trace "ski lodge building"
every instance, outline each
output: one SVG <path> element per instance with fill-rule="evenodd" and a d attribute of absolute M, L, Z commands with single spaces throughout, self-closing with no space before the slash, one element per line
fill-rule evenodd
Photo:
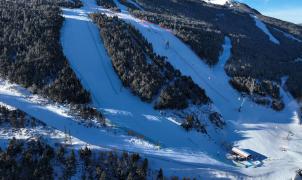
<path fill-rule="evenodd" d="M 235 147 L 233 147 L 231 151 L 232 151 L 232 153 L 238 157 L 240 159 L 244 160 L 248 160 L 252 158 L 252 155 L 245 151 Z"/>

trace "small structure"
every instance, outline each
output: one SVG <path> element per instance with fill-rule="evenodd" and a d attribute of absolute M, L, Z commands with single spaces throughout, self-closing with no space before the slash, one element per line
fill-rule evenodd
<path fill-rule="evenodd" d="M 245 151 L 235 147 L 233 147 L 232 150 L 233 155 L 235 155 L 237 160 L 250 160 L 252 157 L 252 155 Z"/>
<path fill-rule="evenodd" d="M 227 153 L 226 158 L 232 161 L 236 166 L 243 167 L 247 168 L 252 167 L 256 168 L 262 165 L 263 164 L 262 160 L 266 159 L 266 157 L 255 152 L 247 149 L 248 150 L 243 150 L 236 147 L 232 147 L 230 153 Z"/>

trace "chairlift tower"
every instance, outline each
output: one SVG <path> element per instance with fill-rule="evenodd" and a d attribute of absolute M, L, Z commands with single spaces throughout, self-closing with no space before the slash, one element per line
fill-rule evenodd
<path fill-rule="evenodd" d="M 176 32 L 176 20 L 177 22 L 176 16 L 174 16 L 174 32 Z"/>
<path fill-rule="evenodd" d="M 250 90 L 250 96 L 253 96 L 253 94 L 255 87 L 255 82 L 253 79 L 252 82 Z M 239 108 L 238 111 L 241 112 L 241 110 L 243 107 L 245 101 L 245 97 L 244 96 L 240 96 L 242 97 L 242 103 L 241 103 Z"/>

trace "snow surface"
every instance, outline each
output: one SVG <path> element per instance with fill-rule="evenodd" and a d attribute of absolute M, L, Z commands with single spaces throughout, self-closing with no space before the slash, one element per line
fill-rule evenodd
<path fill-rule="evenodd" d="M 201 145 L 201 142 L 207 141 L 206 138 L 195 132 L 188 133 L 179 126 L 167 119 L 167 117 L 162 116 L 159 111 L 154 110 L 151 104 L 142 102 L 138 97 L 133 96 L 130 90 L 123 87 L 122 84 L 114 70 L 111 62 L 99 37 L 99 31 L 95 25 L 88 21 L 82 21 L 77 19 L 68 18 L 67 17 L 62 31 L 62 43 L 65 54 L 69 60 L 72 67 L 86 88 L 91 92 L 95 106 L 101 109 L 108 119 L 116 125 L 116 126 L 131 130 L 138 134 L 142 135 L 150 141 L 156 144 L 160 144 L 164 147 L 185 148 L 195 146 L 194 144 L 198 144 Z M 77 10 L 64 9 L 65 14 L 73 13 Z M 156 121 L 149 117 L 156 117 Z M 200 147 L 195 147 L 198 151 L 200 151 Z M 190 137 L 194 143 L 188 140 Z M 159 133 L 154 133 L 155 129 Z M 178 142 L 174 140 L 178 138 Z"/>
<path fill-rule="evenodd" d="M 0 106 L 2 106 L 6 108 L 11 111 L 15 110 L 17 109 L 13 107 L 2 102 L 0 102 Z"/>
<path fill-rule="evenodd" d="M 301 150 L 302 144 L 298 137 L 301 137 L 302 128 L 298 122 L 300 121 L 298 106 L 296 102 L 288 93 L 281 89 L 281 91 L 286 107 L 282 112 L 277 112 L 269 108 L 258 105 L 248 100 L 244 101 L 243 111 L 239 113 L 238 108 L 243 101 L 239 93 L 234 90 L 228 83 L 229 78 L 224 71 L 224 66 L 231 54 L 231 43 L 229 38 L 225 38 L 224 50 L 220 57 L 220 61 L 214 68 L 210 68 L 199 59 L 190 49 L 172 34 L 170 30 L 164 29 L 156 25 L 137 19 L 126 13 L 119 13 L 118 16 L 127 22 L 133 24 L 146 37 L 148 41 L 152 43 L 155 51 L 162 56 L 166 56 L 171 64 L 185 75 L 191 76 L 195 82 L 205 89 L 207 93 L 223 116 L 227 120 L 228 128 L 224 131 L 225 135 L 226 141 L 232 141 L 241 148 L 251 150 L 261 154 L 268 159 L 264 166 L 256 169 L 244 169 L 241 171 L 252 177 L 274 179 L 285 178 L 290 178 L 294 173 L 294 169 L 300 168 L 302 156 Z M 283 152 L 282 148 L 284 144 L 284 136 L 292 131 L 298 143 L 289 143 L 287 148 L 296 153 Z M 169 49 L 164 48 L 164 44 L 168 40 L 171 44 Z M 263 30 L 265 26 L 261 25 L 261 21 L 255 20 Z M 271 36 L 271 40 L 276 43 L 280 41 L 274 40 Z"/>
<path fill-rule="evenodd" d="M 281 112 L 276 112 L 269 108 L 257 105 L 247 99 L 244 103 L 242 111 L 238 113 L 238 108 L 243 101 L 239 93 L 232 88 L 228 82 L 229 78 L 224 71 L 224 67 L 231 54 L 231 40 L 226 37 L 218 64 L 212 68 L 205 64 L 191 49 L 172 34 L 170 30 L 164 29 L 156 25 L 135 18 L 128 13 L 125 7 L 115 1 L 122 10 L 120 14 L 97 6 L 93 0 L 83 0 L 84 6 L 80 9 L 63 9 L 63 15 L 66 19 L 63 27 L 61 40 L 65 54 L 77 76 L 81 79 L 83 85 L 91 92 L 93 99 L 93 104 L 103 112 L 111 123 L 116 127 L 117 133 L 113 130 L 102 128 L 89 128 L 81 124 L 66 112 L 64 106 L 50 104 L 42 98 L 32 95 L 25 89 L 2 80 L 0 82 L 0 101 L 6 104 L 20 109 L 41 120 L 51 127 L 63 132 L 67 128 L 72 136 L 82 141 L 95 146 L 137 152 L 148 158 L 152 168 L 164 168 L 166 175 L 174 175 L 213 179 L 219 178 L 236 179 L 254 178 L 265 179 L 287 179 L 293 176 L 296 170 L 300 168 L 302 156 L 302 129 L 300 125 L 300 115 L 297 110 L 298 105 L 288 93 L 282 90 L 282 95 L 287 107 Z M 181 128 L 176 120 L 159 112 L 154 110 L 150 104 L 144 103 L 130 93 L 129 89 L 124 88 L 113 69 L 111 62 L 99 37 L 99 30 L 88 17 L 88 13 L 101 11 L 109 15 L 116 15 L 135 26 L 153 45 L 155 52 L 166 57 L 171 64 L 185 75 L 191 76 L 194 82 L 201 86 L 212 100 L 216 109 L 220 111 L 227 123 L 227 127 L 223 130 L 217 130 L 217 134 L 211 133 L 211 137 L 194 132 L 187 133 Z M 238 168 L 225 158 L 225 151 L 221 144 L 231 145 L 233 143 L 243 149 L 248 149 L 256 152 L 266 157 L 263 161 L 263 167 L 247 169 Z M 128 136 L 127 131 L 137 134 L 140 138 Z M 164 48 L 167 40 L 171 43 L 169 49 Z"/>
<path fill-rule="evenodd" d="M 269 30 L 265 24 L 255 15 L 251 15 L 251 17 L 255 20 L 256 26 L 268 36 L 270 40 L 271 41 L 276 44 L 280 44 L 279 40 L 274 37 Z"/>
<path fill-rule="evenodd" d="M 232 1 L 230 0 L 202 0 L 208 3 L 210 3 L 220 5 L 224 5 Z"/>
<path fill-rule="evenodd" d="M 85 142 L 78 139 L 72 136 L 68 137 L 69 138 L 68 142 L 65 142 L 66 137 L 67 137 L 65 133 L 56 129 L 40 125 L 35 127 L 31 127 L 19 128 L 17 129 L 10 126 L 5 126 L 1 125 L 0 130 L 0 146 L 3 150 L 4 149 L 6 148 L 10 140 L 14 137 L 17 139 L 22 140 L 26 140 L 26 141 L 34 139 L 41 138 L 48 144 L 52 146 L 57 146 L 57 144 L 63 144 L 67 143 L 68 144 L 74 149 L 79 149 L 87 146 L 88 147 L 94 149 L 102 150 L 106 150 L 106 149 L 95 146 L 90 145 Z"/>
<path fill-rule="evenodd" d="M 235 177 L 239 174 L 235 169 L 229 166 L 226 166 L 202 152 L 193 152 L 187 149 L 183 149 L 178 151 L 172 147 L 168 148 L 163 148 L 155 144 L 149 142 L 141 138 L 132 137 L 127 135 L 120 129 L 113 129 L 88 127 L 80 123 L 75 119 L 67 114 L 60 106 L 49 104 L 46 107 L 44 101 L 33 101 L 31 97 L 37 95 L 31 95 L 27 90 L 16 85 L 0 79 L 0 101 L 12 107 L 23 110 L 23 111 L 47 124 L 50 128 L 54 128 L 60 132 L 69 132 L 72 138 L 72 143 L 75 148 L 83 147 L 83 144 L 88 145 L 92 148 L 101 149 L 110 149 L 118 151 L 136 152 L 140 153 L 143 157 L 147 157 L 150 161 L 150 166 L 155 169 L 164 168 L 167 175 L 193 176 L 198 177 L 205 174 L 212 178 L 214 169 L 221 169 L 221 175 L 233 176 L 232 171 Z M 30 134 L 42 134 L 48 139 L 52 141 L 58 137 L 55 134 L 43 129 L 31 129 L 29 133 L 27 128 L 19 132 L 11 131 L 0 131 L 0 143 L 3 146 L 7 145 L 8 140 L 14 136 L 21 139 L 28 139 L 33 136 Z M 58 133 L 59 137 L 65 134 Z M 214 167 L 211 170 L 206 167 Z M 189 173 L 191 172 L 196 172 L 193 174 Z"/>

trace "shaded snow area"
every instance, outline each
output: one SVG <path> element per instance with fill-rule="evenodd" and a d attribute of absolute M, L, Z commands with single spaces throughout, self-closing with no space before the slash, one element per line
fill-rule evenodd
<path fill-rule="evenodd" d="M 64 52 L 74 71 L 84 86 L 92 95 L 93 105 L 103 113 L 111 126 L 107 127 L 88 127 L 70 114 L 68 106 L 53 103 L 29 92 L 19 86 L 0 79 L 0 101 L 7 106 L 19 109 L 40 120 L 46 124 L 48 129 L 31 129 L 32 133 L 40 134 L 51 139 L 53 133 L 46 133 L 50 131 L 63 133 L 67 130 L 78 144 L 86 143 L 97 149 L 99 148 L 114 149 L 121 151 L 136 152 L 149 159 L 150 168 L 155 169 L 164 168 L 164 174 L 168 176 L 172 175 L 211 179 L 223 178 L 228 179 L 288 179 L 292 177 L 302 164 L 302 129 L 297 104 L 287 92 L 281 91 L 286 106 L 284 110 L 280 112 L 258 105 L 243 97 L 228 84 L 229 78 L 224 71 L 224 67 L 231 54 L 231 39 L 226 37 L 218 64 L 211 68 L 202 61 L 191 49 L 172 34 L 169 30 L 136 18 L 130 15 L 125 7 L 120 4 L 115 0 L 122 12 L 118 13 L 97 6 L 94 0 L 83 0 L 84 6 L 79 9 L 63 9 L 64 24 L 61 34 L 61 41 Z M 115 15 L 136 27 L 153 46 L 155 52 L 162 56 L 166 56 L 168 61 L 184 75 L 191 76 L 194 82 L 204 89 L 213 102 L 213 108 L 220 112 L 228 125 L 222 130 L 210 128 L 209 136 L 195 132 L 187 132 L 179 126 L 177 119 L 168 112 L 162 112 L 154 110 L 151 104 L 144 103 L 137 97 L 132 95 L 129 89 L 124 88 L 113 68 L 99 34 L 99 30 L 89 18 L 88 14 L 94 12 L 102 12 L 110 16 Z M 261 155 L 261 165 L 256 168 L 240 168 L 235 166 L 233 162 L 226 158 L 226 148 L 233 145 Z M 259 19 L 255 18 L 256 22 L 274 43 L 280 42 L 272 36 L 266 27 Z M 0 136 L 4 140 L 13 133 L 9 130 L 1 131 Z M 21 128 L 19 137 L 30 137 L 31 133 L 24 132 Z M 168 49 L 164 45 L 168 40 L 170 45 Z M 243 104 L 241 112 L 237 110 Z M 189 109 L 193 111 L 201 111 L 198 109 Z"/>
<path fill-rule="evenodd" d="M 265 24 L 255 15 L 251 15 L 251 17 L 255 20 L 256 26 L 268 36 L 270 40 L 271 41 L 276 44 L 280 44 L 279 40 L 274 37 L 269 30 Z"/>
<path fill-rule="evenodd" d="M 194 82 L 204 88 L 216 107 L 227 121 L 228 127 L 222 132 L 224 135 L 224 141 L 228 142 L 232 142 L 240 148 L 247 149 L 264 158 L 261 159 L 263 164 L 260 168 L 256 168 L 240 169 L 241 172 L 251 177 L 257 178 L 280 179 L 290 178 L 295 174 L 295 170 L 301 168 L 302 150 L 301 135 L 300 117 L 297 103 L 288 93 L 281 89 L 281 93 L 286 106 L 283 111 L 277 112 L 269 108 L 258 105 L 247 99 L 242 98 L 240 94 L 231 87 L 228 82 L 229 78 L 224 71 L 224 66 L 231 54 L 231 43 L 228 37 L 225 38 L 224 49 L 220 57 L 219 63 L 213 68 L 210 68 L 199 59 L 190 49 L 172 34 L 170 30 L 164 29 L 156 25 L 135 18 L 126 12 L 114 14 L 135 26 L 147 39 L 153 45 L 155 52 L 162 56 L 166 56 L 171 64 L 185 75 L 191 76 Z M 265 25 L 260 20 L 255 19 L 256 23 L 266 32 L 270 34 Z M 170 42 L 169 49 L 164 48 L 166 40 Z M 280 42 L 271 36 L 269 36 L 274 43 Z M 241 104 L 243 104 L 243 108 L 241 112 L 237 112 Z M 214 151 L 206 152 L 212 154 L 217 153 Z"/>
<path fill-rule="evenodd" d="M 294 41 L 296 41 L 300 43 L 302 43 L 302 40 L 299 39 L 295 37 L 291 34 L 287 33 L 276 28 L 274 28 L 275 30 L 281 33 L 286 37 Z"/>
<path fill-rule="evenodd" d="M 3 150 L 4 149 L 8 146 L 9 141 L 13 138 L 29 141 L 35 139 L 41 139 L 41 138 L 48 144 L 54 147 L 59 145 L 60 144 L 67 144 L 71 146 L 71 144 L 73 149 L 79 149 L 87 146 L 88 147 L 94 149 L 102 150 L 106 150 L 106 149 L 95 146 L 93 146 L 72 136 L 70 136 L 66 133 L 43 125 L 38 125 L 35 127 L 13 128 L 10 126 L 3 126 L 3 123 L 0 128 L 0 146 Z"/>
<path fill-rule="evenodd" d="M 126 1 L 132 4 L 137 8 L 142 11 L 144 10 L 139 4 L 132 0 L 128 0 Z"/>
<path fill-rule="evenodd" d="M 142 102 L 139 98 L 134 96 L 129 89 L 124 89 L 112 66 L 111 61 L 106 52 L 99 35 L 99 30 L 87 17 L 87 13 L 95 10 L 96 6 L 93 1 L 84 1 L 85 6 L 81 9 L 63 9 L 65 20 L 64 26 L 62 30 L 62 36 L 61 40 L 65 54 L 76 74 L 81 80 L 83 84 L 92 94 L 94 106 L 98 107 L 110 122 L 119 128 L 133 132 L 152 144 L 160 145 L 161 149 L 157 151 L 153 150 L 142 150 L 136 149 L 137 152 L 146 153 L 153 155 L 160 156 L 159 159 L 163 158 L 174 162 L 173 167 L 178 169 L 179 164 L 186 165 L 187 169 L 184 173 L 188 176 L 198 176 L 198 174 L 207 174 L 210 178 L 212 175 L 212 169 L 208 171 L 207 169 L 196 171 L 196 168 L 202 168 L 212 166 L 216 169 L 220 169 L 231 168 L 226 171 L 233 171 L 233 167 L 224 164 L 225 157 L 216 155 L 217 151 L 222 151 L 220 145 L 206 135 L 194 131 L 190 132 L 186 132 L 173 117 L 164 115 L 159 111 L 154 110 L 151 104 Z M 179 173 L 174 173 L 177 175 L 182 173 L 183 169 L 179 168 Z M 128 147 L 121 144 L 120 148 L 128 149 Z M 170 172 L 169 167 L 166 171 Z M 215 152 L 209 154 L 207 152 Z M 195 172 L 193 175 L 191 171 Z M 168 168 L 163 166 L 164 169 Z M 212 131 L 215 131 L 213 127 Z"/>
<path fill-rule="evenodd" d="M 220 169 L 219 174 L 222 176 L 237 176 L 236 170 L 230 166 L 226 166 L 218 161 L 211 158 L 203 152 L 193 152 L 188 149 L 179 150 L 172 146 L 168 148 L 159 147 L 158 144 L 151 143 L 141 138 L 128 136 L 124 128 L 106 128 L 88 127 L 80 122 L 75 118 L 67 114 L 67 108 L 61 105 L 53 104 L 42 98 L 31 94 L 26 90 L 17 85 L 1 80 L 0 83 L 0 101 L 7 106 L 22 110 L 31 116 L 36 118 L 47 125 L 47 127 L 39 126 L 36 128 L 22 128 L 17 131 L 10 128 L 0 127 L 0 143 L 3 147 L 7 145 L 8 141 L 13 137 L 21 139 L 29 139 L 39 137 L 46 139 L 50 144 L 61 143 L 66 131 L 72 137 L 72 145 L 76 148 L 80 148 L 87 145 L 91 148 L 96 149 L 121 151 L 120 152 L 126 151 L 131 153 L 136 152 L 140 153 L 142 157 L 149 158 L 150 167 L 156 169 L 165 168 L 165 175 L 172 175 L 202 177 L 205 175 L 209 177 L 214 177 L 214 169 Z M 188 141 L 196 146 L 193 141 L 191 142 L 189 138 Z M 112 111 L 121 115 L 119 111 Z M 155 133 L 163 133 L 161 132 L 155 130 Z M 207 139 L 202 141 L 206 143 Z M 210 169 L 207 167 L 214 167 Z"/>
<path fill-rule="evenodd" d="M 135 144 L 131 143 L 133 137 L 123 135 L 120 130 L 116 129 L 112 127 L 105 128 L 101 128 L 96 126 L 89 127 L 85 124 L 81 123 L 79 119 L 72 116 L 68 114 L 68 107 L 52 103 L 36 95 L 32 95 L 26 90 L 17 85 L 13 84 L 3 80 L 0 80 L 0 102 L 16 109 L 19 109 L 34 117 L 44 123 L 48 126 L 56 129 L 62 132 L 69 132 L 72 137 L 77 137 L 87 144 L 92 144 L 101 145 L 101 141 L 107 141 L 107 143 L 102 143 L 109 148 L 115 148 L 121 145 L 137 148 Z"/>

